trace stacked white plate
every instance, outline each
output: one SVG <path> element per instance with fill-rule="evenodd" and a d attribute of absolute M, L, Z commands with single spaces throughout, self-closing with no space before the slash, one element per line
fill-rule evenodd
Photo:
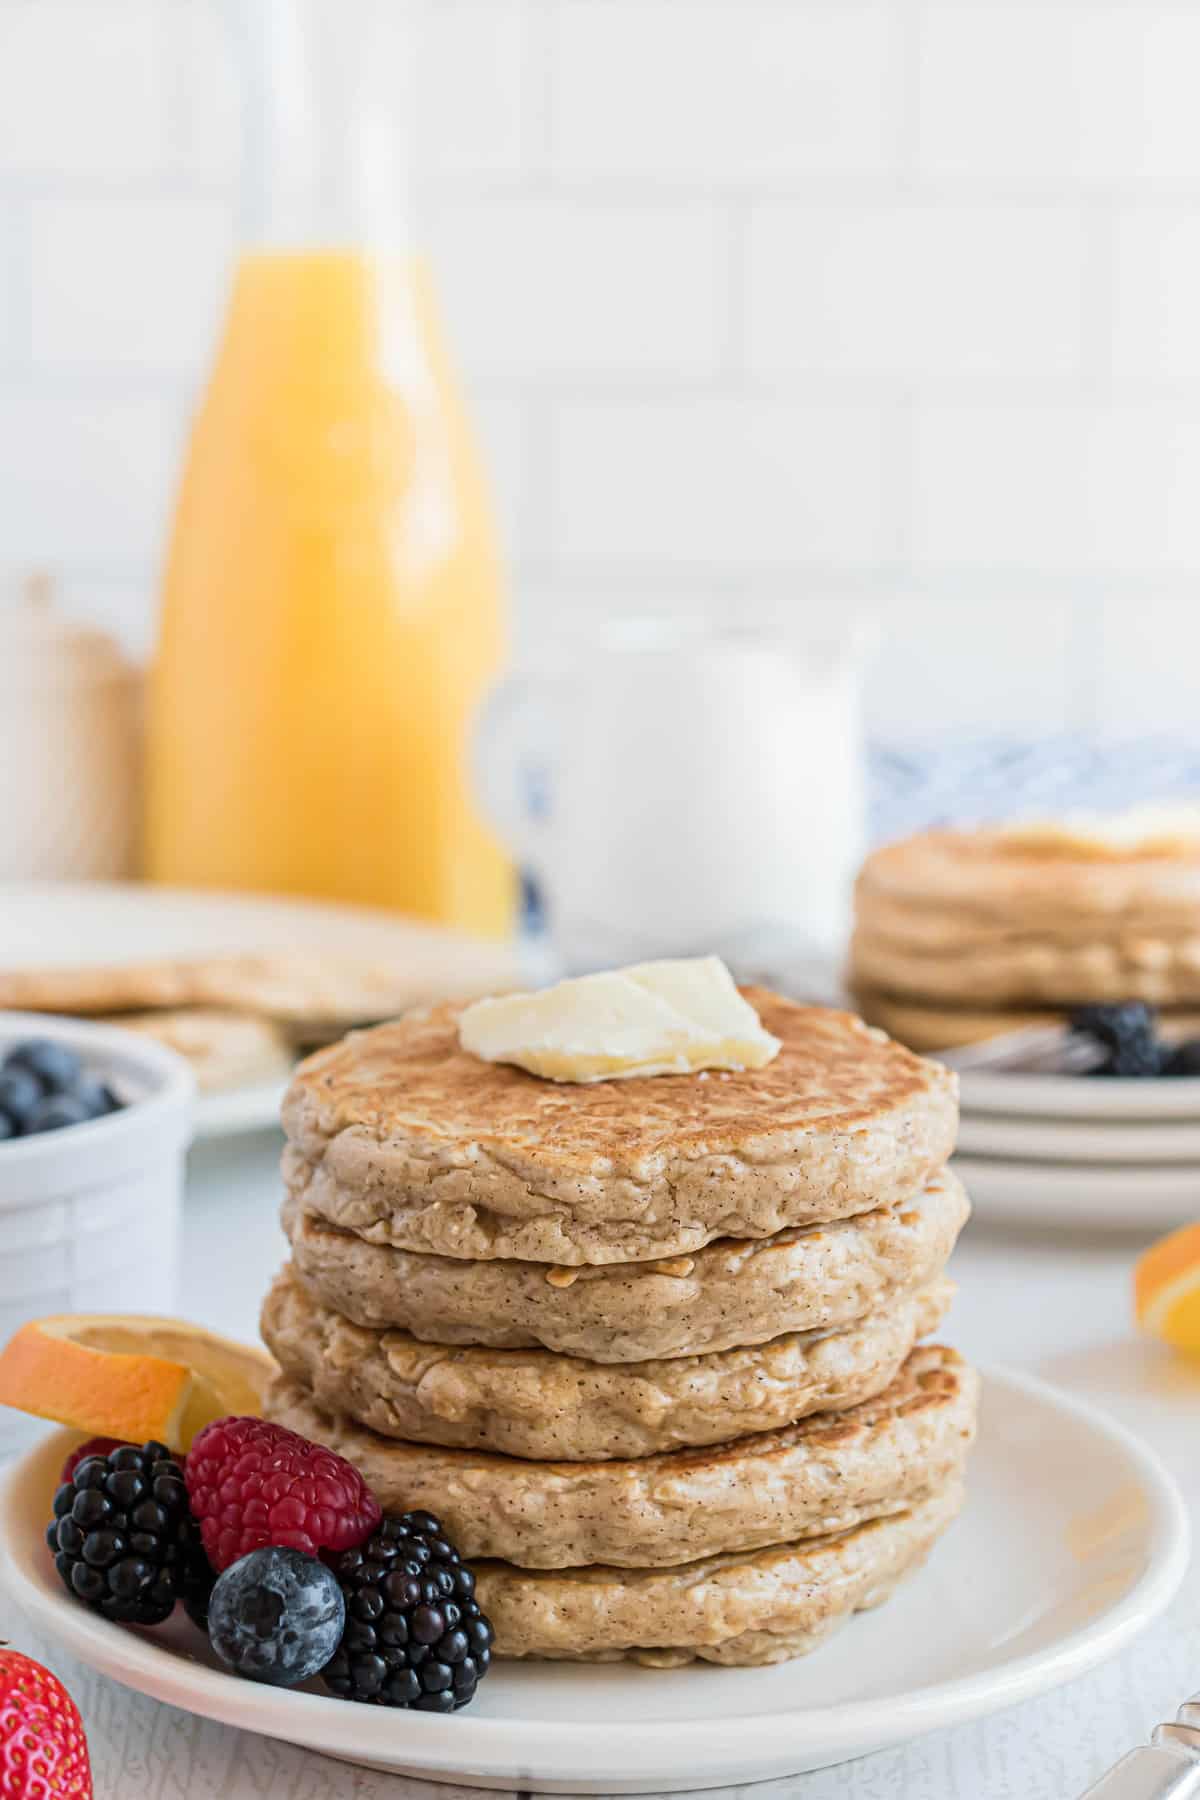
<path fill-rule="evenodd" d="M 995 1070 L 962 1072 L 958 1166 L 979 1216 L 1078 1227 L 1099 1226 L 1155 1231 L 1200 1219 L 1200 1078 L 1126 1079 Z"/>

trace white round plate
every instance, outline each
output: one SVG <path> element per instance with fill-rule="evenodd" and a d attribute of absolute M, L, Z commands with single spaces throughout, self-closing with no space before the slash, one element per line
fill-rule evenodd
<path fill-rule="evenodd" d="M 957 1145 L 960 1152 L 976 1156 L 1058 1162 L 1153 1165 L 1192 1164 L 1200 1173 L 1200 1121 L 1145 1120 L 1128 1122 L 1047 1119 L 964 1112 L 960 1118 Z"/>
<path fill-rule="evenodd" d="M 275 1129 L 280 1130 L 280 1111 L 287 1083 L 276 1080 L 249 1086 L 217 1091 L 199 1095 L 194 1110 L 194 1141 L 204 1142 L 246 1133 Z"/>
<path fill-rule="evenodd" d="M 216 1720 L 397 1773 L 471 1785 L 604 1794 L 690 1789 L 783 1777 L 854 1757 L 1014 1703 L 1078 1676 L 1120 1650 L 1168 1605 L 1186 1569 L 1189 1548 L 1187 1517 L 1174 1484 L 1148 1449 L 1103 1415 L 1028 1377 L 998 1370 L 986 1376 L 980 1439 L 972 1457 L 967 1506 L 924 1570 L 912 1576 L 883 1608 L 855 1619 L 809 1658 L 761 1670 L 736 1670 L 697 1664 L 666 1672 L 619 1665 L 497 1664 L 470 1710 L 450 1719 L 346 1704 L 318 1691 L 285 1691 L 250 1685 L 217 1667 L 186 1619 L 161 1632 L 139 1632 L 102 1621 L 64 1593 L 42 1536 L 57 1470 L 72 1436 L 59 1432 L 13 1467 L 0 1498 L 0 1576 L 34 1628 L 103 1673 L 154 1698 Z"/>
<path fill-rule="evenodd" d="M 1200 1076 L 1139 1080 L 987 1070 L 960 1073 L 961 1106 L 965 1112 L 1100 1121 L 1194 1120 L 1200 1127 Z"/>
<path fill-rule="evenodd" d="M 456 967 L 482 991 L 511 983 L 517 972 L 517 953 L 511 946 L 480 940 L 395 914 L 364 908 L 269 896 L 186 890 L 131 883 L 0 883 L 0 969 L 117 964 L 160 958 L 306 948 L 389 961 L 419 970 L 425 958 L 447 981 Z M 276 1125 L 283 1084 L 274 1080 L 198 1097 L 195 1116 L 196 1136 L 204 1140 Z"/>
<path fill-rule="evenodd" d="M 1200 1212 L 1200 1166 L 1140 1165 L 1125 1164 L 1106 1167 L 1097 1164 L 1041 1162 L 957 1155 L 953 1165 L 965 1184 L 977 1216 L 995 1220 L 1083 1229 L 1102 1227 L 1150 1233 L 1192 1222 Z"/>

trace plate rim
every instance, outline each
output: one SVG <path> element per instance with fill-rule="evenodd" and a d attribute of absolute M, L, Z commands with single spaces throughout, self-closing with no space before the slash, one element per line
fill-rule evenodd
<path fill-rule="evenodd" d="M 1041 1163 L 1175 1169 L 1193 1167 L 1200 1171 L 1200 1119 L 1081 1119 L 964 1109 L 960 1114 L 955 1153 L 994 1159 Z"/>
<path fill-rule="evenodd" d="M 291 1074 L 229 1088 L 198 1092 L 193 1115 L 193 1143 L 204 1144 L 224 1138 L 275 1131 L 282 1135 L 280 1109 L 291 1080 Z"/>
<path fill-rule="evenodd" d="M 1190 1120 L 1200 1126 L 1200 1076 L 1142 1079 L 1103 1078 L 1025 1071 L 965 1070 L 959 1074 L 961 1107 L 964 1112 L 1101 1124 L 1106 1122 L 1143 1123 Z"/>
<path fill-rule="evenodd" d="M 754 1763 L 730 1745 L 730 1715 L 687 1722 L 687 1757 L 712 1786 L 740 1769 L 782 1768 L 792 1753 L 797 1761 L 836 1740 L 835 1762 L 998 1710 L 1075 1679 L 1116 1654 L 1166 1609 L 1184 1577 L 1190 1557 L 1191 1524 L 1180 1490 L 1158 1455 L 1123 1424 L 1092 1404 L 1026 1372 L 993 1365 L 982 1370 L 984 1399 L 995 1386 L 1072 1417 L 1132 1467 L 1150 1502 L 1148 1566 L 1114 1605 L 1053 1644 L 991 1669 L 912 1689 L 881 1702 L 878 1698 L 744 1716 L 754 1724 Z M 438 1779 L 528 1773 L 524 1786 L 578 1779 L 582 1740 L 609 1728 L 562 1722 L 404 1714 L 406 1741 L 380 1745 L 381 1732 L 395 1727 L 394 1715 L 372 1709 L 347 1715 L 345 1703 L 331 1696 L 305 1694 L 304 1698 L 332 1728 L 319 1746 L 285 1717 L 292 1698 L 286 1690 L 252 1689 L 269 1721 L 248 1722 L 246 1685 L 230 1675 L 181 1659 L 140 1636 L 78 1608 L 67 1631 L 59 1629 L 68 1598 L 43 1592 L 23 1565 L 12 1541 L 20 1490 L 31 1471 L 66 1434 L 41 1439 L 5 1470 L 0 1493 L 0 1578 L 17 1606 L 43 1634 L 116 1682 L 203 1717 L 354 1760 L 389 1757 L 387 1766 Z M 680 1759 L 680 1722 L 662 1719 L 621 1723 L 621 1757 L 646 1792 L 678 1779 Z M 205 1703 L 200 1710 L 188 1696 L 198 1682 Z M 527 1739 L 536 1732 L 536 1777 Z M 597 1771 L 596 1782 L 631 1779 Z"/>
<path fill-rule="evenodd" d="M 1187 1224 L 1195 1218 L 1200 1171 L 1195 1165 L 1167 1163 L 1151 1166 L 1117 1163 L 1038 1161 L 957 1151 L 951 1165 L 967 1189 L 976 1219 L 998 1225 L 1056 1231 L 1136 1234 L 1143 1242 Z"/>

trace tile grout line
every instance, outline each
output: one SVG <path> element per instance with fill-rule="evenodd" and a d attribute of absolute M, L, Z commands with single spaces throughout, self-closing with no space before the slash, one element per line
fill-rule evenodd
<path fill-rule="evenodd" d="M 553 96 L 554 88 L 554 26 L 546 0 L 523 0 L 519 16 L 523 38 L 521 68 L 521 113 L 519 129 L 520 163 L 519 185 L 524 192 L 535 195 L 557 187 L 554 170 Z"/>
<path fill-rule="evenodd" d="M 723 324 L 714 373 L 734 378 L 740 388 L 745 384 L 748 372 L 748 343 L 749 263 L 752 202 L 733 202 L 724 209 L 723 247 L 726 259 L 722 297 Z"/>
<path fill-rule="evenodd" d="M 893 48 L 893 59 L 897 66 L 892 73 L 896 85 L 896 110 L 893 151 L 896 186 L 900 195 L 910 202 L 920 197 L 922 185 L 919 164 L 922 87 L 922 67 L 926 12 L 924 0 L 920 0 L 912 9 L 898 8 L 895 14 L 897 36 Z"/>

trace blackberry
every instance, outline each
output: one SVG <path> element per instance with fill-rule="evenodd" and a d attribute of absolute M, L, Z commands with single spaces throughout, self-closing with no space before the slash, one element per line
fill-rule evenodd
<path fill-rule="evenodd" d="M 447 1713 L 468 1705 L 490 1664 L 494 1631 L 474 1599 L 474 1575 L 447 1540 L 439 1521 L 424 1511 L 385 1518 L 375 1535 L 363 1546 L 341 1553 L 331 1562 L 346 1601 L 346 1625 L 340 1645 L 321 1675 L 325 1685 L 342 1698 L 379 1705 Z"/>
<path fill-rule="evenodd" d="M 160 1624 L 170 1615 L 178 1599 L 198 1586 L 199 1530 L 191 1515 L 181 1467 L 162 1444 L 152 1441 L 139 1448 L 129 1445 L 83 1460 L 54 1494 L 54 1515 L 45 1534 L 59 1574 L 69 1592 L 109 1619 L 148 1625 Z"/>
<path fill-rule="evenodd" d="M 1094 1075 L 1124 1078 L 1154 1078 L 1163 1073 L 1169 1053 L 1159 1036 L 1156 1010 L 1141 1001 L 1109 1005 L 1091 1005 L 1078 1008 L 1070 1016 L 1070 1029 L 1096 1040 L 1108 1053 L 1103 1062 L 1088 1072 Z"/>
<path fill-rule="evenodd" d="M 203 1548 L 198 1525 L 194 1525 L 194 1529 L 186 1546 L 177 1583 L 179 1597 L 190 1620 L 207 1636 L 209 1600 L 217 1577 Z"/>

